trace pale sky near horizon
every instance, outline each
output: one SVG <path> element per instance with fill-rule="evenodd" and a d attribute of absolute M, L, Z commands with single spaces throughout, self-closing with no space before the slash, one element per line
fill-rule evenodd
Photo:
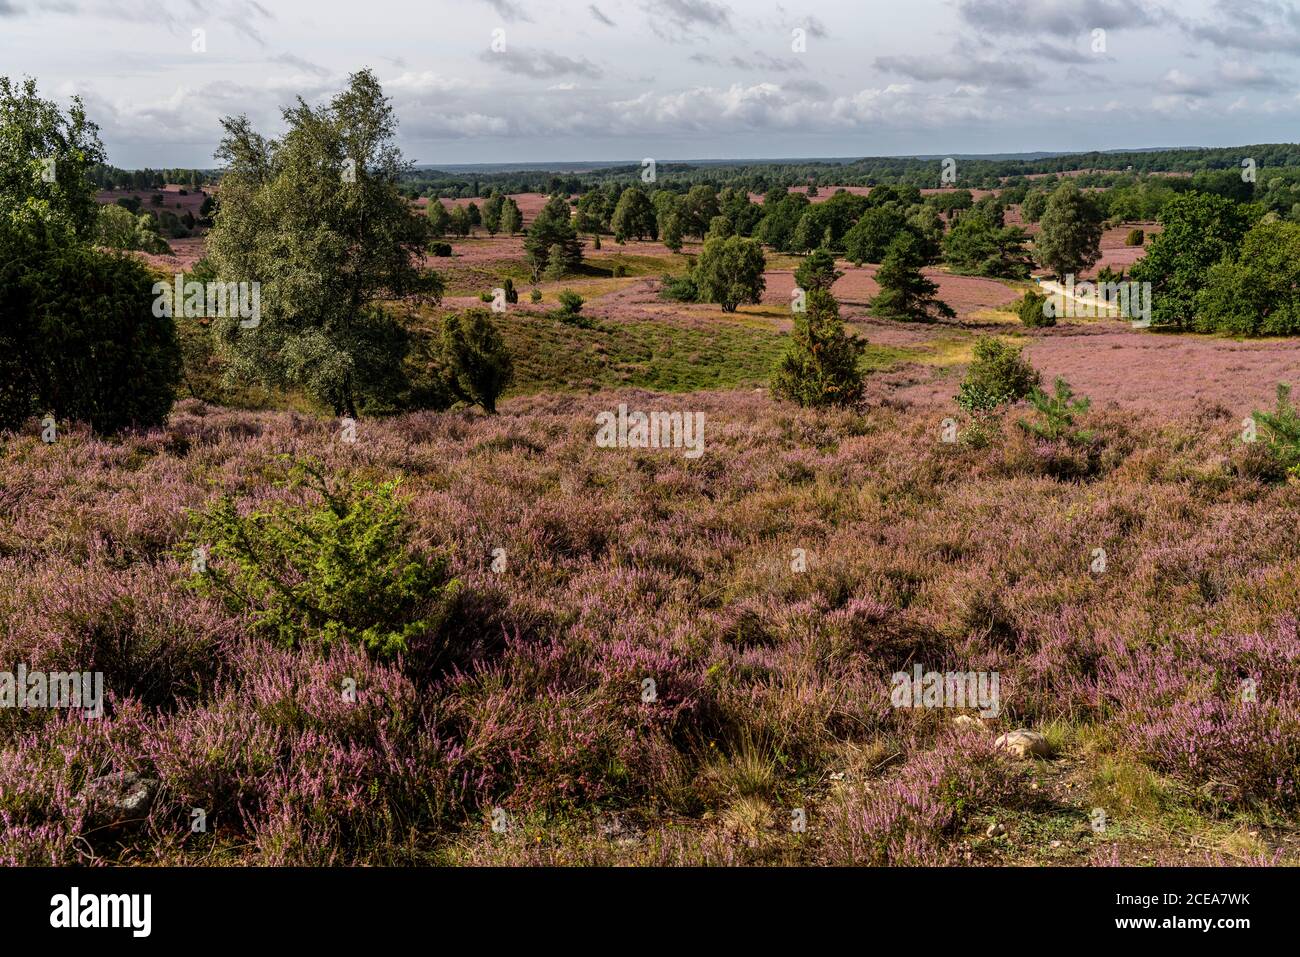
<path fill-rule="evenodd" d="M 81 94 L 116 166 L 213 166 L 221 116 L 245 113 L 268 135 L 280 132 L 279 108 L 300 95 L 314 103 L 342 89 L 348 73 L 369 65 L 393 99 L 400 124 L 399 143 L 410 160 L 427 163 L 798 157 L 1053 151 L 1295 141 L 1300 100 L 1293 82 L 1300 49 L 1300 7 L 1288 0 L 907 0 L 460 0 L 456 2 L 397 0 L 0 0 L 0 74 L 36 77 L 43 94 L 61 101 Z M 206 50 L 194 51 L 194 30 L 205 30 Z M 807 48 L 796 52 L 794 30 L 802 30 Z"/>

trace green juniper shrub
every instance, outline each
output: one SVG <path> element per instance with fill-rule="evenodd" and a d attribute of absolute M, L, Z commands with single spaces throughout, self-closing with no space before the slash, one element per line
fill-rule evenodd
<path fill-rule="evenodd" d="M 595 325 L 590 318 L 582 315 L 581 311 L 585 301 L 578 293 L 570 289 L 564 289 L 558 295 L 560 309 L 555 313 L 556 317 L 567 324 L 574 325 L 584 328 L 591 328 Z"/>
<path fill-rule="evenodd" d="M 292 648 L 346 642 L 361 645 L 380 658 L 409 651 L 436 652 L 442 628 L 461 583 L 449 576 L 445 557 L 423 554 L 410 547 L 411 528 L 396 482 L 330 481 L 316 462 L 298 462 L 291 465 L 285 485 L 308 496 L 303 504 L 276 501 L 248 511 L 226 495 L 193 515 L 187 555 L 205 554 L 202 564 L 195 568 L 194 588 L 222 599 L 232 610 L 249 615 L 252 631 Z"/>
<path fill-rule="evenodd" d="M 477 405 L 490 414 L 495 414 L 497 399 L 513 379 L 513 365 L 508 349 L 486 310 L 478 308 L 446 316 L 442 327 L 440 359 L 447 389 L 455 399 L 470 405 Z"/>
<path fill-rule="evenodd" d="M 664 276 L 661 281 L 660 290 L 660 297 L 665 300 L 679 302 L 699 302 L 699 291 L 694 279 L 689 275 L 682 276 Z"/>
<path fill-rule="evenodd" d="M 581 295 L 571 289 L 566 288 L 558 294 L 558 299 L 562 312 L 572 315 L 579 315 L 585 302 Z"/>
<path fill-rule="evenodd" d="M 1142 246 L 1145 241 L 1145 234 L 1143 229 L 1139 228 L 1135 228 L 1130 230 L 1125 239 L 1125 245 L 1131 247 Z"/>
<path fill-rule="evenodd" d="M 1056 322 L 1055 313 L 1044 308 L 1048 300 L 1046 295 L 1031 289 L 1026 291 L 1017 308 L 1019 318 L 1024 326 L 1032 328 L 1054 326 Z"/>
<path fill-rule="evenodd" d="M 969 413 L 991 410 L 1027 397 L 1040 381 L 1039 373 L 1021 356 L 1021 348 L 1007 344 L 994 336 L 981 336 L 975 343 L 973 360 L 955 398 L 959 406 Z"/>
<path fill-rule="evenodd" d="M 858 364 L 865 349 L 865 342 L 847 334 L 839 315 L 838 303 L 826 287 L 815 287 L 807 293 L 805 311 L 795 315 L 791 342 L 773 377 L 772 388 L 774 394 L 805 406 L 852 405 L 862 397 L 863 383 Z"/>
<path fill-rule="evenodd" d="M 181 378 L 182 352 L 172 317 L 154 315 L 154 278 L 140 261 L 117 253 L 106 253 L 84 243 L 60 241 L 57 234 L 6 228 L 0 223 L 0 349 L 5 367 L 13 366 L 0 383 L 0 427 L 16 428 L 27 415 L 50 411 L 57 419 L 86 422 L 99 433 L 113 433 L 129 427 L 152 427 L 164 422 L 172 407 Z"/>

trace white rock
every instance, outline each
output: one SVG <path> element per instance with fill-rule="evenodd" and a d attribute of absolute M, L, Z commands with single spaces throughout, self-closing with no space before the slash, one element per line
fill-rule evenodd
<path fill-rule="evenodd" d="M 1005 834 L 1005 826 L 1000 823 L 992 823 L 986 830 L 986 836 L 991 838 Z"/>
<path fill-rule="evenodd" d="M 1051 748 L 1047 740 L 1042 734 L 1025 729 L 1018 729 L 999 736 L 995 741 L 995 748 L 1005 748 L 1018 758 L 1025 759 L 1032 757 L 1049 757 Z"/>

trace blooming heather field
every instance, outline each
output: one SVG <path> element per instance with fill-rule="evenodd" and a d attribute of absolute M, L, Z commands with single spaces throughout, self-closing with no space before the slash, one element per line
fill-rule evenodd
<path fill-rule="evenodd" d="M 1052 328 L 1023 328 L 1013 310 L 1028 283 L 925 271 L 956 316 L 930 325 L 871 317 L 879 267 L 842 262 L 833 290 L 849 330 L 865 340 L 866 403 L 857 411 L 807 411 L 773 399 L 767 384 L 790 338 L 795 256 L 769 255 L 761 300 L 734 310 L 661 298 L 661 277 L 682 275 L 700 247 L 608 240 L 563 281 L 542 281 L 497 321 L 514 363 L 514 382 L 494 417 L 470 410 L 360 419 L 353 442 L 296 395 L 242 395 L 194 385 L 163 428 L 102 439 L 76 426 L 48 444 L 32 429 L 0 441 L 0 656 L 38 670 L 103 672 L 105 716 L 42 708 L 0 708 L 0 863 L 519 864 L 868 864 L 875 865 L 1300 863 L 1300 587 L 1299 484 L 1273 481 L 1261 449 L 1240 442 L 1241 421 L 1300 375 L 1294 340 L 1155 334 L 1112 320 L 1064 318 Z M 287 481 L 292 463 L 317 463 L 335 488 L 397 488 L 401 546 L 415 556 L 446 556 L 447 587 L 431 628 L 394 656 L 344 640 L 285 645 L 256 611 L 204 586 L 194 556 L 212 545 L 202 525 L 228 500 L 231 520 L 323 507 L 321 494 Z M 969 428 L 953 400 L 981 333 L 1019 344 L 1047 383 L 1061 375 L 1093 403 L 1081 419 L 1091 442 L 1038 439 L 1017 427 L 1018 405 L 992 444 L 943 441 L 954 420 Z M 530 287 L 522 237 L 475 235 L 424 261 L 446 279 L 446 297 L 415 321 L 470 307 L 506 277 Z M 596 422 L 621 407 L 702 416 L 703 449 L 601 447 Z M 919 671 L 997 676 L 997 706 L 899 707 L 895 676 Z M 1103 265 L 1130 265 L 1140 256 L 1120 226 L 1102 236 Z M 199 259 L 204 238 L 174 243 L 176 257 L 144 257 L 162 276 Z M 563 289 L 582 295 L 584 323 L 560 322 L 553 311 Z M 998 745 L 1001 734 L 1033 731 L 1035 756 Z M 519 194 L 526 220 L 540 213 L 543 196 Z"/>
<path fill-rule="evenodd" d="M 34 434 L 9 437 L 0 456 L 1 654 L 47 669 L 103 670 L 108 710 L 102 721 L 38 710 L 0 710 L 0 857 L 7 862 L 514 863 L 1180 863 L 1295 860 L 1300 730 L 1298 485 L 1261 484 L 1236 436 L 1237 414 L 1204 402 L 1166 413 L 1102 405 L 1088 417 L 1098 448 L 1086 456 L 1012 432 L 985 450 L 937 440 L 951 403 L 874 401 L 865 413 L 795 411 L 754 390 L 666 394 L 625 388 L 584 395 L 537 394 L 504 401 L 500 415 L 423 413 L 361 422 L 355 444 L 340 443 L 334 423 L 291 413 L 229 411 L 185 400 L 165 428 L 108 441 L 77 431 L 48 446 Z M 244 617 L 190 587 L 186 512 L 229 492 L 244 513 L 293 495 L 276 484 L 283 456 L 321 461 L 332 476 L 401 481 L 416 551 L 446 551 L 461 586 L 446 626 L 449 653 L 383 660 L 346 645 L 289 652 L 250 634 Z M 957 724 L 953 710 L 891 707 L 890 675 L 913 667 L 1001 674 L 1001 714 Z M 705 453 L 597 448 L 594 416 L 621 404 L 704 413 Z M 96 820 L 85 796 L 89 780 L 127 772 L 158 782 L 156 798 L 134 822 Z M 998 732 L 1024 727 L 1044 734 L 1051 757 L 1020 762 L 993 745 Z M 192 808 L 205 809 L 207 833 L 191 831 Z"/>

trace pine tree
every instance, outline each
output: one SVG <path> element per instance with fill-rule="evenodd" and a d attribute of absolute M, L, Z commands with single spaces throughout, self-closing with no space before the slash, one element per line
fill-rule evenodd
<path fill-rule="evenodd" d="M 882 264 L 875 277 L 882 291 L 871 301 L 872 313 L 878 316 L 909 321 L 933 321 L 932 311 L 946 318 L 953 318 L 956 312 L 935 296 L 938 286 L 922 274 L 921 267 L 924 261 L 919 240 L 909 231 L 899 234 L 891 244 Z"/>

